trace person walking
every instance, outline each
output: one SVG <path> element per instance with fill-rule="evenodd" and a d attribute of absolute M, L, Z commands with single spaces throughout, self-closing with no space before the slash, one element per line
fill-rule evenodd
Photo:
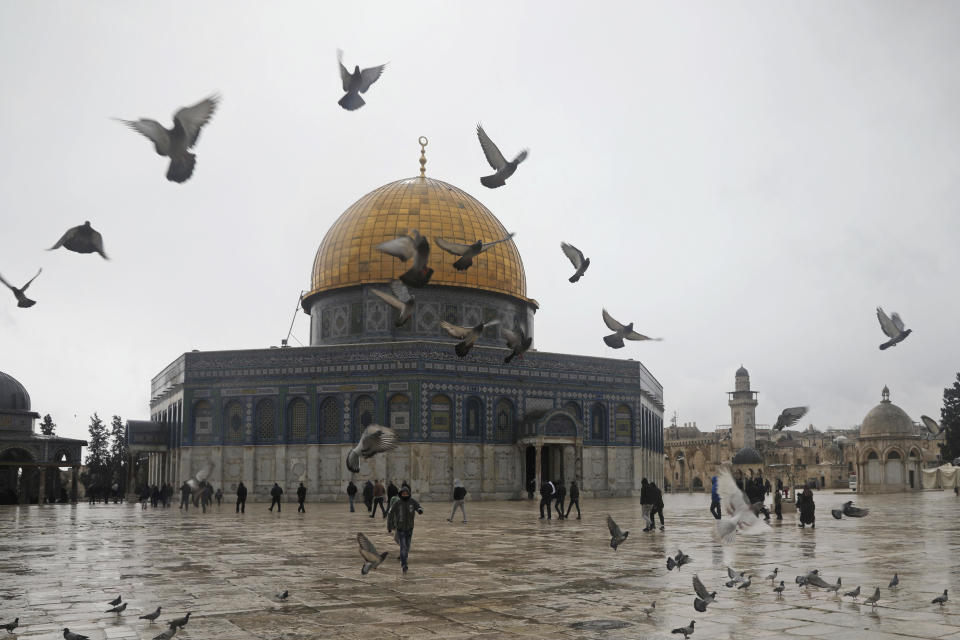
<path fill-rule="evenodd" d="M 205 484 L 201 489 L 201 500 L 202 512 L 206 514 L 207 507 L 212 505 L 213 491 L 213 487 L 209 484 Z"/>
<path fill-rule="evenodd" d="M 358 490 L 353 480 L 350 480 L 347 487 L 346 491 L 348 496 L 350 512 L 355 512 L 354 505 L 355 497 L 358 491 Z"/>
<path fill-rule="evenodd" d="M 386 490 L 379 478 L 374 485 L 373 502 L 372 509 L 370 515 L 371 518 L 375 517 L 377 507 L 379 506 L 381 510 L 383 518 L 386 518 L 386 510 L 384 501 Z"/>
<path fill-rule="evenodd" d="M 800 520 L 799 527 L 804 528 L 806 524 L 810 524 L 811 528 L 815 528 L 815 505 L 812 492 L 809 486 L 806 486 L 798 499 L 797 504 L 800 514 Z"/>
<path fill-rule="evenodd" d="M 169 508 L 174 491 L 172 485 L 168 483 L 164 483 L 160 490 L 160 497 L 162 504 L 164 508 Z"/>
<path fill-rule="evenodd" d="M 774 492 L 774 510 L 778 520 L 782 520 L 782 494 L 779 490 Z"/>
<path fill-rule="evenodd" d="M 721 504 L 717 486 L 718 479 L 717 476 L 713 476 L 711 480 L 712 487 L 711 490 L 711 500 L 710 511 L 714 518 L 719 520 L 722 517 L 720 504 Z"/>
<path fill-rule="evenodd" d="M 180 488 L 181 496 L 180 508 L 186 511 L 188 510 L 190 502 L 191 489 L 188 483 L 184 481 Z"/>
<path fill-rule="evenodd" d="M 651 530 L 655 529 L 654 516 L 659 514 L 660 524 L 660 530 L 664 531 L 664 524 L 663 509 L 664 505 L 663 500 L 662 493 L 655 483 L 656 482 L 650 482 L 649 487 L 652 507 L 651 508 L 650 518 L 651 522 Z"/>
<path fill-rule="evenodd" d="M 151 504 L 152 508 L 156 508 L 160 499 L 160 490 L 156 485 L 152 485 L 150 490 L 150 494 Z"/>
<path fill-rule="evenodd" d="M 144 511 L 147 507 L 147 503 L 151 500 L 149 487 L 145 486 L 142 490 L 140 496 L 141 506 Z"/>
<path fill-rule="evenodd" d="M 369 480 L 367 480 L 363 488 L 363 492 L 362 493 L 365 505 L 368 511 L 368 513 L 371 512 L 373 503 L 374 487 L 373 483 Z"/>
<path fill-rule="evenodd" d="M 459 480 L 455 480 L 453 494 L 453 508 L 450 517 L 446 520 L 451 523 L 458 507 L 462 510 L 463 522 L 465 525 L 467 522 L 465 511 L 464 502 L 466 491 L 465 489 Z"/>
<path fill-rule="evenodd" d="M 642 510 L 642 516 L 645 526 L 642 532 L 650 532 L 653 528 L 653 521 L 651 515 L 652 508 L 651 495 L 648 480 L 644 477 L 641 482 L 640 498 L 640 502 Z"/>
<path fill-rule="evenodd" d="M 218 512 L 220 511 L 223 495 L 222 488 L 218 488 L 215 493 L 214 496 L 217 504 Z"/>
<path fill-rule="evenodd" d="M 393 497 L 398 496 L 399 490 L 392 480 L 391 480 L 387 486 L 386 492 L 388 509 Z"/>
<path fill-rule="evenodd" d="M 307 491 L 307 489 L 301 481 L 297 490 L 298 506 L 298 513 L 305 513 L 304 503 Z"/>
<path fill-rule="evenodd" d="M 245 513 L 245 504 L 247 497 L 247 489 L 241 480 L 238 486 L 237 491 L 237 495 L 236 512 L 241 513 Z"/>
<path fill-rule="evenodd" d="M 552 503 L 555 492 L 555 487 L 551 481 L 547 481 L 546 483 L 541 482 L 540 493 L 541 493 L 540 510 L 540 519 L 544 519 L 544 506 L 546 506 L 547 512 L 547 519 L 552 519 L 551 503 Z"/>
<path fill-rule="evenodd" d="M 279 484 L 275 482 L 273 487 L 271 488 L 270 493 L 272 500 L 269 509 L 272 512 L 273 507 L 276 506 L 279 514 L 282 511 L 281 506 L 281 498 L 283 491 Z"/>
<path fill-rule="evenodd" d="M 556 510 L 558 514 L 558 519 L 564 519 L 564 502 L 566 494 L 566 488 L 560 479 L 555 483 L 556 491 Z"/>
<path fill-rule="evenodd" d="M 569 502 L 566 513 L 564 515 L 564 519 L 568 518 L 571 510 L 575 504 L 578 512 L 577 519 L 581 519 L 581 515 L 579 501 L 579 487 L 573 479 L 570 484 L 569 495 Z"/>
<path fill-rule="evenodd" d="M 404 485 L 400 488 L 398 500 L 391 509 L 391 516 L 388 520 L 388 533 L 397 530 L 396 538 L 400 547 L 400 558 L 403 574 L 408 571 L 408 557 L 413 534 L 415 515 L 425 513 L 419 503 L 411 497 L 410 487 Z"/>

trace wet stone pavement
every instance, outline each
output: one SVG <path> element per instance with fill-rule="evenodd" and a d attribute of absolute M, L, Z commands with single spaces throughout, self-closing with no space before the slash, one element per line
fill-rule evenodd
<path fill-rule="evenodd" d="M 242 516 L 226 505 L 218 512 L 140 509 L 139 505 L 0 506 L 0 622 L 21 618 L 15 634 L 0 631 L 0 638 L 61 638 L 63 626 L 94 639 L 152 638 L 164 630 L 166 621 L 192 611 L 191 623 L 175 637 L 204 639 L 421 638 L 675 638 L 669 630 L 697 621 L 694 639 L 701 638 L 951 638 L 960 639 L 960 500 L 946 492 L 857 497 L 856 505 L 872 509 L 868 518 L 834 520 L 828 512 L 851 496 L 816 493 L 818 528 L 800 530 L 792 512 L 765 537 L 740 537 L 736 546 L 722 547 L 712 542 L 708 495 L 665 495 L 666 531 L 643 534 L 637 500 L 583 500 L 583 520 L 539 520 L 536 501 L 467 503 L 468 524 L 448 523 L 450 503 L 424 503 L 425 515 L 417 517 L 408 575 L 402 576 L 394 544 L 381 518 L 369 519 L 363 507 L 352 515 L 345 504 L 308 504 L 305 516 L 288 503 L 281 514 L 267 512 L 267 504 L 250 503 Z M 865 596 L 882 587 L 877 609 L 814 589 L 804 593 L 793 580 L 815 567 L 831 583 L 841 576 L 844 591 L 860 586 Z M 390 558 L 364 578 L 355 537 L 362 530 Z M 691 578 L 695 572 L 719 598 L 704 614 L 694 611 Z M 724 588 L 725 566 L 757 573 L 747 591 Z M 608 512 L 631 534 L 618 551 L 610 550 L 605 518 Z M 778 566 L 788 588 L 779 600 L 763 577 Z M 681 548 L 694 561 L 668 574 L 664 559 Z M 122 615 L 103 613 L 118 593 L 130 604 Z M 164 610 L 156 625 L 137 618 L 160 605 Z M 951 599 L 943 609 L 929 602 L 948 587 Z M 899 589 L 886 588 L 895 571 L 900 573 Z M 656 599 L 656 612 L 648 618 L 641 609 Z M 277 602 L 273 595 L 287 588 L 289 601 Z"/>

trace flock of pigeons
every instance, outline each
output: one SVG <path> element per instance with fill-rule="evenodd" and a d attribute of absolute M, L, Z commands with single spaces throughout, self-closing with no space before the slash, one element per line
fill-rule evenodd
<path fill-rule="evenodd" d="M 153 640 L 169 640 L 174 637 L 178 630 L 186 626 L 190 620 L 191 611 L 184 616 L 167 622 L 168 628 L 156 636 Z M 118 596 L 107 603 L 113 606 L 104 613 L 115 613 L 120 616 L 127 609 L 127 603 L 122 601 L 122 596 Z M 68 628 L 63 628 L 62 633 L 65 640 L 89 640 L 88 636 L 73 632 Z M 161 614 L 161 607 L 158 606 L 154 612 L 138 617 L 147 620 L 151 626 L 157 619 Z M 4 625 L 0 623 L 0 627 L 11 633 L 18 627 L 19 617 L 11 623 Z"/>

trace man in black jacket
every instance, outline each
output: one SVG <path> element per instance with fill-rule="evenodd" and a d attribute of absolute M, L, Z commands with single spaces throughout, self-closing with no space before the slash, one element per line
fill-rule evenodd
<path fill-rule="evenodd" d="M 577 519 L 581 519 L 579 500 L 579 488 L 575 481 L 572 480 L 570 484 L 569 495 L 569 502 L 566 513 L 563 518 L 569 517 L 570 512 L 575 504 L 578 512 Z"/>
<path fill-rule="evenodd" d="M 389 505 L 393 497 L 398 496 L 399 492 L 398 488 L 391 479 L 387 487 L 387 505 Z"/>
<path fill-rule="evenodd" d="M 564 519 L 564 502 L 566 493 L 566 489 L 561 480 L 555 481 L 556 493 L 556 510 L 558 514 L 558 519 Z"/>
<path fill-rule="evenodd" d="M 661 492 L 654 482 L 650 482 L 649 486 L 649 490 L 652 507 L 651 508 L 650 518 L 651 522 L 651 530 L 655 529 L 654 516 L 659 514 L 660 524 L 660 530 L 664 530 L 664 525 L 663 508 L 664 506 L 662 494 Z"/>
<path fill-rule="evenodd" d="M 276 505 L 279 513 L 282 511 L 281 506 L 281 498 L 283 491 L 279 484 L 275 483 L 270 492 L 272 499 L 269 509 L 272 513 L 273 506 Z"/>
<path fill-rule="evenodd" d="M 546 506 L 547 512 L 547 519 L 552 519 L 551 503 L 555 493 L 555 489 L 553 483 L 549 481 L 545 483 L 541 482 L 540 493 L 541 493 L 540 510 L 540 519 L 544 519 L 544 506 Z"/>
<path fill-rule="evenodd" d="M 348 495 L 350 509 L 350 513 L 355 511 L 354 506 L 355 497 L 358 491 L 358 490 L 354 482 L 350 480 L 347 487 L 346 491 Z"/>
<path fill-rule="evenodd" d="M 451 523 L 458 507 L 461 509 L 464 525 L 467 521 L 465 511 L 464 502 L 466 491 L 460 481 L 456 479 L 453 494 L 453 507 L 450 518 L 446 520 Z"/>
<path fill-rule="evenodd" d="M 304 503 L 307 491 L 303 483 L 301 482 L 297 490 L 298 504 L 298 513 L 301 512 L 305 513 Z"/>
<path fill-rule="evenodd" d="M 247 497 L 247 489 L 241 480 L 238 486 L 237 493 L 237 497 L 236 512 L 241 513 L 245 513 L 245 504 Z"/>
<path fill-rule="evenodd" d="M 652 497 L 647 479 L 645 477 L 641 479 L 640 501 L 642 512 L 642 517 L 645 525 L 644 532 L 647 532 L 653 530 L 653 521 L 651 516 L 652 506 Z"/>
<path fill-rule="evenodd" d="M 189 484 L 185 480 L 180 489 L 181 495 L 181 499 L 180 508 L 187 511 L 189 507 L 192 490 Z"/>
<path fill-rule="evenodd" d="M 368 510 L 368 513 L 372 511 L 373 506 L 374 488 L 373 483 L 369 480 L 367 480 L 363 488 L 362 494 L 363 496 L 364 502 Z"/>

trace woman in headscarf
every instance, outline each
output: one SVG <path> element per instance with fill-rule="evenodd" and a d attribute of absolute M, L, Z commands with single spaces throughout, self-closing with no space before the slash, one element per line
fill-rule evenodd
<path fill-rule="evenodd" d="M 815 505 L 812 492 L 808 484 L 803 490 L 798 501 L 798 506 L 800 513 L 800 522 L 799 527 L 803 529 L 806 524 L 810 524 L 811 528 L 815 528 Z"/>

